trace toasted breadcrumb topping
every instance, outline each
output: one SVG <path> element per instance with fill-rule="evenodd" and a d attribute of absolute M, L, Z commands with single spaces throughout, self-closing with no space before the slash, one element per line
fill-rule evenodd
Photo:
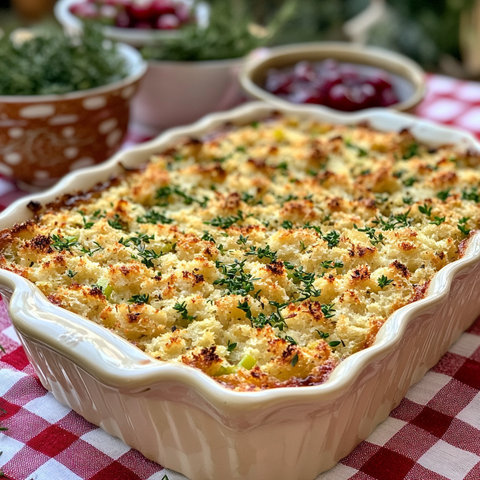
<path fill-rule="evenodd" d="M 153 157 L 142 169 L 126 173 L 105 187 L 43 207 L 31 204 L 36 218 L 0 233 L 0 266 L 28 278 L 54 303 L 112 330 L 160 361 L 185 364 L 202 370 L 224 386 L 240 391 L 321 384 L 341 360 L 371 345 L 384 322 L 397 309 L 424 296 L 433 274 L 462 255 L 467 240 L 480 221 L 480 155 L 473 151 L 461 151 L 449 145 L 432 148 L 417 142 L 409 131 L 384 133 L 362 126 L 333 126 L 311 120 L 279 115 L 244 126 L 227 125 L 202 139 L 190 139 Z"/>

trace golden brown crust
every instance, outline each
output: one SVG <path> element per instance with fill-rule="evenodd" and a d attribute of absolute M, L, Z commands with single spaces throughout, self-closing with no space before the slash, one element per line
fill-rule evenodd
<path fill-rule="evenodd" d="M 480 221 L 480 178 L 478 154 L 445 146 L 432 149 L 418 143 L 409 131 L 380 133 L 367 126 L 336 126 L 276 115 L 261 123 L 236 127 L 230 124 L 202 138 L 192 138 L 155 155 L 141 168 L 129 169 L 90 190 L 63 196 L 49 205 L 29 204 L 35 218 L 0 233 L 0 266 L 33 280 L 50 301 L 105 326 L 161 361 L 185 364 L 204 371 L 226 387 L 242 391 L 321 384 L 341 360 L 373 343 L 381 326 L 396 309 L 424 297 L 431 279 L 440 268 L 464 255 L 468 242 Z"/>

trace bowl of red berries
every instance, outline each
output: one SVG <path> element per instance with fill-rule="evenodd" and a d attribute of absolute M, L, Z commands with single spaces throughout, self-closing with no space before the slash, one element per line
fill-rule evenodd
<path fill-rule="evenodd" d="M 421 67 L 409 58 L 391 51 L 378 48 L 346 43 L 325 42 L 293 45 L 272 48 L 255 55 L 245 63 L 240 76 L 241 85 L 248 96 L 281 106 L 295 104 L 316 108 L 320 106 L 338 111 L 350 112 L 379 107 L 390 108 L 401 111 L 410 111 L 423 99 L 426 89 L 425 74 Z"/>
<path fill-rule="evenodd" d="M 103 26 L 103 33 L 106 38 L 116 41 L 121 41 L 136 47 L 141 47 L 157 41 L 162 38 L 171 38 L 180 35 L 182 28 L 195 22 L 205 22 L 208 15 L 205 4 L 199 4 L 194 7 L 192 0 L 60 0 L 55 7 L 55 14 L 57 19 L 68 33 L 75 34 L 81 30 L 84 22 L 96 23 Z"/>

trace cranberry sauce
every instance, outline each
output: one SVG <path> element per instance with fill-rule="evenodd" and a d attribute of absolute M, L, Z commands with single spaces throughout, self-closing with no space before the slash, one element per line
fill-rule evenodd
<path fill-rule="evenodd" d="M 370 68 L 366 70 L 362 65 L 344 64 L 328 59 L 321 62 L 300 61 L 293 66 L 268 70 L 264 86 L 267 91 L 293 103 L 300 104 L 319 104 L 343 111 L 355 111 L 372 107 L 387 107 L 400 101 L 394 88 L 391 76 L 383 70 Z"/>

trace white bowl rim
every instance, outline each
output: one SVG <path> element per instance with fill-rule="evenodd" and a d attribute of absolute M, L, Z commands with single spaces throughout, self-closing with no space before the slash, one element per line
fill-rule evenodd
<path fill-rule="evenodd" d="M 153 67 L 170 66 L 174 67 L 176 66 L 185 67 L 204 68 L 227 67 L 241 65 L 246 58 L 245 56 L 240 57 L 224 59 L 210 60 L 188 61 L 163 60 L 149 59 L 147 60 L 149 67 Z"/>
<path fill-rule="evenodd" d="M 104 384 L 119 388 L 129 389 L 148 388 L 164 382 L 180 382 L 196 391 L 220 411 L 238 412 L 291 402 L 318 402 L 322 400 L 333 399 L 346 392 L 360 373 L 376 359 L 385 357 L 398 345 L 409 322 L 447 300 L 453 279 L 469 270 L 480 262 L 480 232 L 472 236 L 464 257 L 444 267 L 432 279 L 426 297 L 397 310 L 381 328 L 373 345 L 349 357 L 338 365 L 328 380 L 324 384 L 297 388 L 289 387 L 252 392 L 237 392 L 224 387 L 202 372 L 188 366 L 158 362 L 123 339 L 103 327 L 48 302 L 39 289 L 19 275 L 0 269 L 0 284 L 13 291 L 9 309 L 14 324 L 25 335 L 35 339 L 74 361 L 79 356 L 81 360 L 75 362 Z M 16 222 L 18 210 L 24 211 L 30 201 L 48 202 L 64 193 L 75 191 L 75 181 L 84 178 L 90 178 L 94 186 L 97 173 L 104 175 L 115 172 L 122 160 L 127 160 L 129 154 L 147 155 L 167 147 L 178 139 L 202 133 L 225 122 L 245 121 L 245 118 L 260 118 L 279 109 L 265 102 L 251 102 L 227 112 L 210 114 L 192 125 L 170 129 L 152 141 L 118 153 L 105 163 L 76 171 L 69 174 L 53 187 L 40 195 L 36 194 L 19 199 L 0 214 L 1 229 Z M 282 108 L 284 113 L 298 114 L 316 117 L 324 121 L 352 124 L 368 121 L 375 123 L 374 127 L 385 130 L 396 128 L 411 128 L 437 138 L 432 143 L 443 144 L 449 138 L 455 137 L 458 144 L 464 144 L 480 151 L 480 144 L 473 135 L 454 128 L 437 125 L 433 122 L 386 109 L 372 109 L 350 114 L 318 110 L 314 112 L 301 107 Z M 69 331 L 61 322 L 70 322 L 77 331 L 88 331 L 88 341 L 81 342 L 74 348 L 67 348 L 57 336 L 49 336 L 42 327 L 47 325 L 59 332 Z M 104 347 L 96 359 L 87 357 L 85 353 L 92 339 Z M 98 362 L 99 358 L 107 358 L 109 354 L 112 361 L 108 364 Z M 36 304 L 41 304 L 36 315 L 32 314 Z"/>
<path fill-rule="evenodd" d="M 397 52 L 374 46 L 367 46 L 345 42 L 333 42 L 312 42 L 284 45 L 263 49 L 260 56 L 250 55 L 244 64 L 239 76 L 240 84 L 246 93 L 260 99 L 281 107 L 288 107 L 294 104 L 263 89 L 254 82 L 251 77 L 252 72 L 262 67 L 265 62 L 288 55 L 306 53 L 331 53 L 334 58 L 336 53 L 344 54 L 353 53 L 378 60 L 382 60 L 406 67 L 418 85 L 408 80 L 415 87 L 412 97 L 387 107 L 391 109 L 407 110 L 417 104 L 424 96 L 426 92 L 426 73 L 415 61 Z M 324 105 L 306 104 L 301 106 L 313 110 L 320 108 L 333 112 L 341 112 Z"/>
<path fill-rule="evenodd" d="M 138 80 L 146 73 L 148 65 L 135 48 L 127 44 L 121 43 L 117 43 L 118 52 L 122 55 L 127 62 L 127 68 L 130 70 L 127 76 L 121 79 L 104 85 L 89 89 L 81 90 L 59 94 L 33 95 L 0 95 L 0 103 L 37 103 L 54 102 L 77 99 L 89 96 L 95 96 L 104 94 L 111 91 L 123 88 L 132 84 Z"/>
<path fill-rule="evenodd" d="M 132 45 L 139 46 L 149 43 L 153 40 L 160 40 L 163 38 L 176 38 L 182 34 L 181 29 L 169 30 L 154 29 L 150 30 L 145 30 L 133 28 L 125 28 L 108 25 L 104 25 L 102 28 L 106 37 L 119 41 L 128 42 Z M 58 0 L 54 7 L 54 14 L 58 21 L 64 26 L 78 30 L 82 30 L 82 21 L 76 16 L 70 12 L 69 7 L 74 4 L 82 0 Z"/>

